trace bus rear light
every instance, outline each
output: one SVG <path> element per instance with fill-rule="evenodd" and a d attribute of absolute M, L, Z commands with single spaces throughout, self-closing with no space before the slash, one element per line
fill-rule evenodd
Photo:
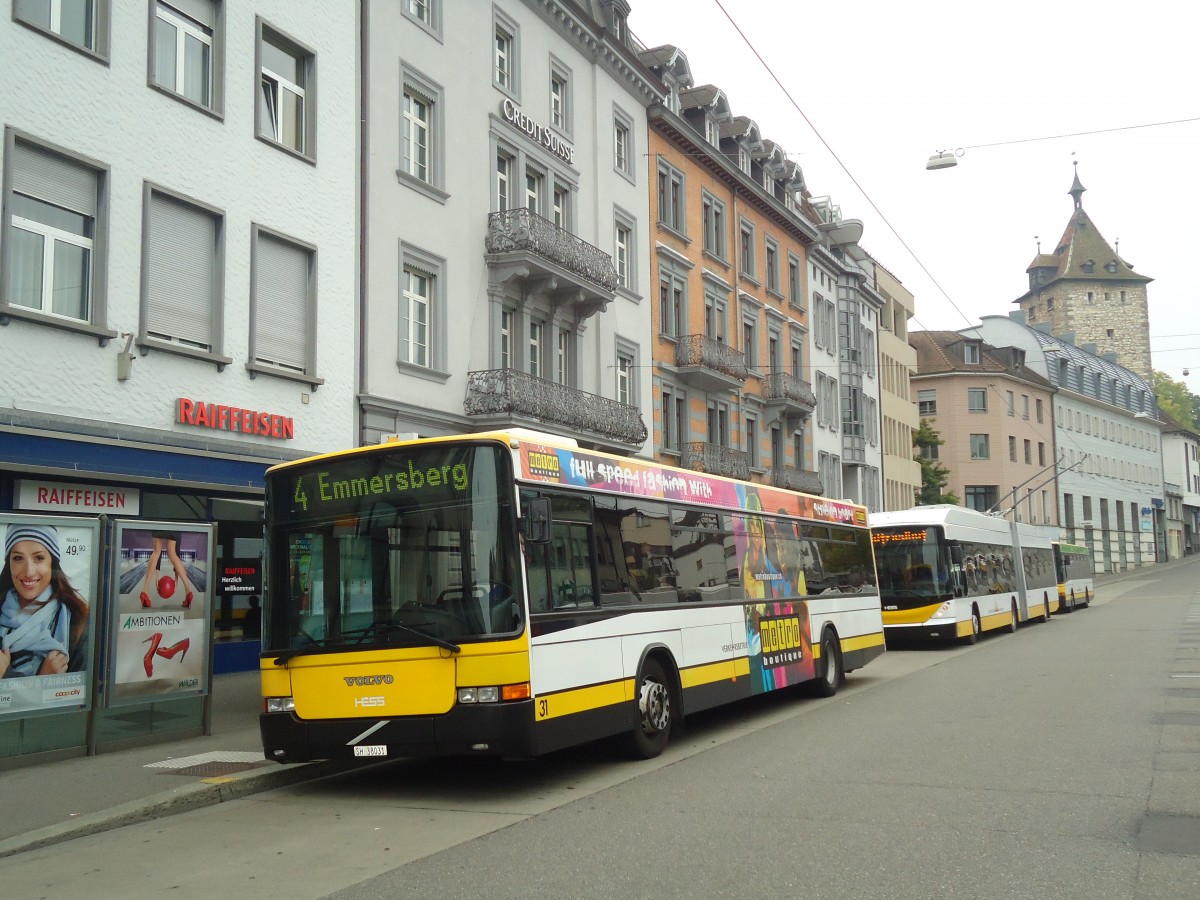
<path fill-rule="evenodd" d="M 531 689 L 529 683 L 521 683 L 519 684 L 506 685 L 501 688 L 501 700 L 507 701 L 530 699 L 531 695 Z"/>

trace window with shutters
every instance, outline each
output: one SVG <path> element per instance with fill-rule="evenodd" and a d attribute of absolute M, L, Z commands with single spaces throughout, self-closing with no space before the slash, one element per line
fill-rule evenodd
<path fill-rule="evenodd" d="M 87 55 L 100 59 L 107 59 L 111 0 L 13 0 L 13 19 Z"/>
<path fill-rule="evenodd" d="M 7 215 L 3 225 L 3 290 L 0 307 L 4 314 L 33 319 L 74 330 L 101 331 L 110 337 L 114 332 L 106 330 L 101 259 L 97 255 L 97 237 L 104 232 L 105 212 L 100 203 L 105 173 L 63 152 L 15 137 L 10 130 L 5 136 L 5 185 L 9 188 L 3 204 Z"/>
<path fill-rule="evenodd" d="M 246 367 L 253 374 L 268 374 L 311 384 L 314 388 L 323 382 L 316 374 L 316 248 L 257 226 L 252 226 L 252 274 L 250 360 Z"/>
<path fill-rule="evenodd" d="M 223 286 L 223 216 L 217 211 L 148 185 L 145 190 L 145 220 L 143 252 L 144 290 L 138 339 L 139 347 L 150 347 L 214 358 L 221 366 L 232 361 L 222 356 Z"/>
<path fill-rule="evenodd" d="M 217 0 L 158 0 L 154 5 L 153 39 L 149 43 L 151 84 L 200 108 L 219 113 L 223 106 L 221 77 L 223 52 L 223 25 L 222 4 Z"/>

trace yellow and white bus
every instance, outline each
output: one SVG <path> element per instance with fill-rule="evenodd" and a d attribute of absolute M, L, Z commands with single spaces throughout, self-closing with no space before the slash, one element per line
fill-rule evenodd
<path fill-rule="evenodd" d="M 983 632 L 994 629 L 1016 631 L 1019 623 L 1035 619 L 1048 620 L 1058 604 L 1052 541 L 1036 528 L 954 505 L 930 505 L 900 511 L 871 514 L 870 519 L 878 573 L 885 633 L 892 638 L 960 639 L 974 644 Z"/>
<path fill-rule="evenodd" d="M 1058 585 L 1058 594 L 1060 607 L 1068 612 L 1089 606 L 1094 593 L 1094 565 L 1092 553 L 1088 547 L 1061 542 L 1054 542 L 1053 547 Z"/>
<path fill-rule="evenodd" d="M 329 758 L 489 754 L 522 759 L 610 735 L 620 735 L 634 756 L 656 756 L 683 715 L 788 685 L 810 682 L 818 694 L 832 695 L 845 676 L 884 651 L 884 639 L 866 512 L 859 506 L 583 449 L 568 439 L 516 430 L 388 443 L 282 464 L 267 471 L 261 730 L 266 758 L 284 762 Z"/>

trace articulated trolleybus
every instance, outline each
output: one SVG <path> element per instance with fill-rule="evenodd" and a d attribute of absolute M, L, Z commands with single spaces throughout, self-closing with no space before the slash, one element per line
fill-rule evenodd
<path fill-rule="evenodd" d="M 682 715 L 807 680 L 819 695 L 832 695 L 849 672 L 884 652 L 884 638 L 866 511 L 858 506 L 582 449 L 569 439 L 516 430 L 388 443 L 283 464 L 268 470 L 266 496 L 267 572 L 263 616 L 261 733 L 267 758 L 285 762 L 313 759 L 485 754 L 522 759 L 615 734 L 635 756 L 656 756 Z"/>
<path fill-rule="evenodd" d="M 1057 575 L 1059 604 L 1064 611 L 1071 612 L 1078 608 L 1086 608 L 1090 605 L 1094 591 L 1094 565 L 1092 553 L 1088 547 L 1061 542 L 1054 542 L 1053 547 Z"/>
<path fill-rule="evenodd" d="M 1058 591 L 1051 539 L 1033 526 L 1012 522 L 958 506 L 934 505 L 870 515 L 886 635 L 898 638 L 957 639 L 975 644 L 982 632 L 993 629 L 1017 630 L 1018 623 L 1037 618 L 1046 621 L 1057 607 Z"/>

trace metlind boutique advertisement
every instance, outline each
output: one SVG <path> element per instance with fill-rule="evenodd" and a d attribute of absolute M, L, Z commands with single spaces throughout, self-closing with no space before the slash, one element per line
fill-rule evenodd
<path fill-rule="evenodd" d="M 107 703 L 124 703 L 156 699 L 171 695 L 201 695 L 207 688 L 210 631 L 211 579 L 211 529 L 179 523 L 123 523 L 118 527 L 116 542 L 119 553 L 115 613 L 112 688 Z"/>
<path fill-rule="evenodd" d="M 98 527 L 94 520 L 11 515 L 1 515 L 0 537 L 3 541 L 3 564 L 0 570 L 0 720 L 13 715 L 88 707 L 92 649 L 94 638 L 94 599 L 98 561 Z"/>

